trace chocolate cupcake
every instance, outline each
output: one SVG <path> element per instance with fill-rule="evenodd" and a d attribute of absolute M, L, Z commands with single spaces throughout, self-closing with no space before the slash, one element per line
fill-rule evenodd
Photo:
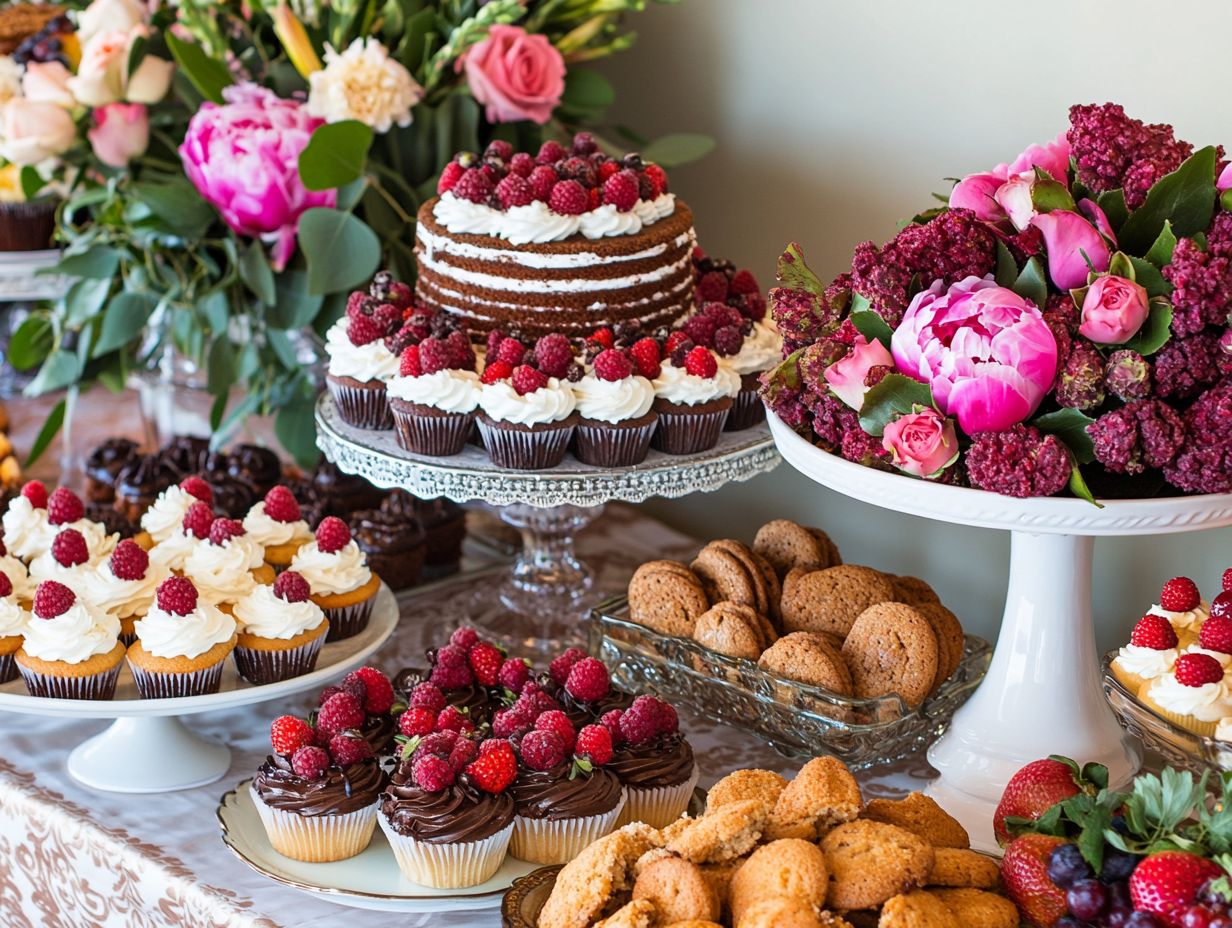
<path fill-rule="evenodd" d="M 627 802 L 617 825 L 641 820 L 655 828 L 663 828 L 677 819 L 686 808 L 699 774 L 691 746 L 678 730 L 675 712 L 654 697 L 641 696 L 622 714 L 619 724 L 621 738 L 607 767 L 618 775 L 626 788 Z"/>
<path fill-rule="evenodd" d="M 546 865 L 568 863 L 592 843 L 611 831 L 625 803 L 625 792 L 618 775 L 603 767 L 579 762 L 576 758 L 566 759 L 545 769 L 533 769 L 537 757 L 546 751 L 542 743 L 556 737 L 556 743 L 547 747 L 559 757 L 563 749 L 558 737 L 552 732 L 532 732 L 525 737 L 520 745 L 522 765 L 517 778 L 509 790 L 515 804 L 514 830 L 510 843 L 510 854 L 519 860 Z"/>
<path fill-rule="evenodd" d="M 472 677 L 469 682 L 451 686 L 440 686 L 446 704 L 463 711 L 477 727 L 490 720 L 490 708 L 494 699 L 488 689 L 475 682 Z M 414 689 L 422 683 L 428 682 L 432 671 L 409 667 L 399 672 L 394 679 L 395 690 L 409 703 Z M 426 653 L 430 662 L 434 662 L 437 649 L 429 649 Z"/>
<path fill-rule="evenodd" d="M 467 532 L 465 510 L 460 505 L 444 497 L 428 500 L 417 499 L 404 491 L 394 491 L 382 506 L 395 511 L 409 503 L 425 530 L 427 547 L 423 572 L 424 580 L 430 580 L 454 574 L 460 569 L 463 542 Z"/>
<path fill-rule="evenodd" d="M 313 476 L 313 483 L 317 492 L 329 509 L 328 514 L 344 517 L 355 511 L 376 508 L 380 506 L 386 494 L 363 478 L 341 472 L 335 465 L 323 459 L 319 464 Z"/>
<path fill-rule="evenodd" d="M 127 438 L 115 437 L 107 440 L 92 450 L 85 462 L 86 488 L 86 503 L 112 503 L 115 498 L 115 485 L 118 472 L 138 454 L 138 444 Z"/>
<path fill-rule="evenodd" d="M 227 472 L 234 480 L 247 486 L 255 498 L 260 499 L 282 480 L 282 464 L 277 454 L 268 448 L 252 444 L 239 444 L 230 449 L 227 461 Z"/>
<path fill-rule="evenodd" d="M 382 508 L 355 512 L 349 519 L 354 539 L 366 556 L 370 567 L 378 573 L 395 592 L 413 587 L 421 581 L 421 573 L 426 551 L 426 535 L 417 517 L 391 513 Z"/>
<path fill-rule="evenodd" d="M 114 508 L 118 514 L 133 525 L 139 524 L 141 517 L 162 491 L 178 482 L 181 474 L 160 454 L 137 455 L 121 467 L 116 476 Z"/>
<path fill-rule="evenodd" d="M 178 476 L 174 483 L 185 477 L 201 472 L 205 467 L 206 460 L 210 453 L 209 438 L 183 435 L 175 437 L 160 450 L 159 454 L 166 463 L 175 470 Z"/>
<path fill-rule="evenodd" d="M 85 507 L 85 517 L 91 521 L 100 523 L 108 535 L 117 534 L 122 539 L 133 537 L 137 529 L 135 525 L 114 508 L 113 504 L 101 502 L 88 502 Z"/>

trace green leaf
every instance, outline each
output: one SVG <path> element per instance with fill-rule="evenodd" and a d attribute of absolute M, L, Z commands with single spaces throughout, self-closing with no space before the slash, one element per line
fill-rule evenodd
<path fill-rule="evenodd" d="M 262 304 L 268 307 L 274 305 L 276 299 L 275 280 L 261 243 L 254 239 L 240 254 L 239 271 L 241 279 L 250 292 L 260 300 Z"/>
<path fill-rule="evenodd" d="M 366 178 L 361 177 L 347 184 L 341 185 L 337 191 L 336 200 L 336 208 L 345 211 L 351 211 L 359 204 L 368 188 L 368 183 Z M 435 193 L 435 178 L 431 182 Z"/>
<path fill-rule="evenodd" d="M 1180 237 L 1189 236 L 1208 227 L 1216 199 L 1215 179 L 1216 149 L 1209 146 L 1194 153 L 1175 171 L 1162 178 L 1152 186 L 1143 205 L 1132 213 L 1117 234 L 1120 247 L 1130 253 L 1142 254 L 1150 249 L 1163 230 L 1164 223 L 1170 220 L 1174 234 Z"/>
<path fill-rule="evenodd" d="M 403 34 L 397 48 L 396 56 L 412 73 L 416 72 L 424 61 L 427 46 L 426 39 L 436 26 L 436 11 L 431 8 L 425 8 L 407 17 Z"/>
<path fill-rule="evenodd" d="M 1002 241 L 997 240 L 997 262 L 995 276 L 995 280 L 998 285 L 1005 288 L 1011 288 L 1018 278 L 1019 274 L 1019 269 L 1015 260 L 1009 249 Z"/>
<path fill-rule="evenodd" d="M 911 412 L 914 406 L 933 407 L 933 398 L 929 387 L 902 374 L 890 373 L 866 393 L 859 413 L 860 425 L 870 435 L 881 436 L 886 425 L 898 416 Z"/>
<path fill-rule="evenodd" d="M 64 302 L 66 313 L 65 322 L 71 329 L 83 326 L 95 318 L 109 298 L 113 283 L 112 279 L 103 279 L 81 278 L 71 285 L 64 298 Z"/>
<path fill-rule="evenodd" d="M 1101 194 L 1096 198 L 1096 202 L 1104 213 L 1110 225 L 1114 231 L 1119 230 L 1124 224 L 1129 214 L 1125 199 L 1123 190 L 1118 188 Z"/>
<path fill-rule="evenodd" d="M 200 297 L 196 304 L 196 309 L 209 328 L 210 334 L 217 334 L 226 332 L 229 321 L 230 311 L 230 302 L 227 294 L 224 290 L 216 289 Z"/>
<path fill-rule="evenodd" d="M 1165 221 L 1161 230 L 1155 241 L 1144 257 L 1149 262 L 1157 268 L 1161 269 L 1170 263 L 1177 240 L 1177 236 L 1173 233 L 1171 221 Z"/>
<path fill-rule="evenodd" d="M 38 396 L 65 388 L 79 379 L 82 367 L 80 359 L 74 352 L 56 348 L 44 361 L 34 379 L 24 388 L 23 393 L 28 396 Z"/>
<path fill-rule="evenodd" d="M 1095 459 L 1093 443 L 1086 429 L 1096 421 L 1078 409 L 1064 408 L 1039 417 L 1030 424 L 1047 433 L 1057 435 L 1073 454 L 1078 464 L 1085 464 Z"/>
<path fill-rule="evenodd" d="M 1123 251 L 1116 251 L 1111 255 L 1108 270 L 1109 274 L 1127 279 L 1136 282 L 1136 277 L 1135 270 L 1130 258 Z"/>
<path fill-rule="evenodd" d="M 267 313 L 268 323 L 275 328 L 293 330 L 301 328 L 313 322 L 321 307 L 323 300 L 322 295 L 310 293 L 308 287 L 308 275 L 305 271 L 297 269 L 286 269 L 275 278 L 276 299 L 274 305 Z"/>
<path fill-rule="evenodd" d="M 292 402 L 282 406 L 276 414 L 274 426 L 276 436 L 281 444 L 301 466 L 311 467 L 318 457 L 319 453 L 316 442 L 316 433 L 313 401 L 304 399 Z"/>
<path fill-rule="evenodd" d="M 169 31 L 164 34 L 170 51 L 179 67 L 193 85 L 204 98 L 218 104 L 223 104 L 222 89 L 234 83 L 231 74 L 224 62 L 209 56 L 204 49 L 197 45 L 179 38 Z"/>
<path fill-rule="evenodd" d="M 207 366 L 207 390 L 215 396 L 222 396 L 227 394 L 236 381 L 237 366 L 235 352 L 227 333 L 222 333 L 214 338 L 209 351 Z"/>
<path fill-rule="evenodd" d="M 1032 204 L 1039 212 L 1044 213 L 1054 210 L 1075 210 L 1076 206 L 1068 188 L 1062 183 L 1054 179 L 1043 169 L 1035 167 L 1036 178 L 1031 191 Z"/>
<path fill-rule="evenodd" d="M 311 294 L 322 294 L 352 289 L 370 278 L 377 269 L 381 255 L 380 242 L 373 230 L 352 214 L 326 208 L 312 208 L 301 216 L 298 235 L 298 243 L 308 265 L 308 289 Z"/>
<path fill-rule="evenodd" d="M 133 185 L 132 192 L 135 199 L 145 204 L 175 234 L 187 239 L 201 239 L 217 219 L 214 209 L 202 199 L 191 183 L 185 180 L 165 183 L 138 183 Z"/>
<path fill-rule="evenodd" d="M 893 331 L 886 321 L 878 314 L 870 309 L 854 309 L 857 299 L 862 300 L 867 306 L 867 299 L 853 294 L 853 307 L 850 318 L 854 326 L 870 343 L 875 340 L 879 341 L 889 350 Z"/>
<path fill-rule="evenodd" d="M 1073 495 L 1094 505 L 1098 508 L 1104 508 L 1102 504 L 1097 501 L 1091 492 L 1082 475 L 1079 467 L 1076 463 L 1072 468 L 1068 485 L 1069 489 Z"/>
<path fill-rule="evenodd" d="M 809 268 L 805 260 L 802 249 L 798 243 L 791 242 L 779 257 L 777 264 L 776 278 L 784 287 L 808 291 L 820 296 L 825 291 L 825 286 Z"/>
<path fill-rule="evenodd" d="M 54 331 L 50 321 L 45 315 L 32 315 L 21 323 L 9 342 L 8 351 L 8 359 L 18 371 L 30 370 L 43 362 L 51 351 L 54 344 Z"/>
<path fill-rule="evenodd" d="M 108 303 L 103 319 L 100 334 L 92 349 L 92 357 L 97 357 L 125 346 L 140 336 L 143 328 L 157 305 L 157 299 L 151 294 L 125 291 L 118 294 Z"/>
<path fill-rule="evenodd" d="M 559 109 L 562 114 L 588 122 L 598 121 L 606 109 L 615 101 L 615 91 L 608 79 L 596 70 L 573 68 L 567 72 Z"/>
<path fill-rule="evenodd" d="M 47 180 L 33 166 L 27 165 L 22 167 L 19 176 L 23 197 L 27 200 L 35 199 L 47 184 Z"/>
<path fill-rule="evenodd" d="M 32 467 L 43 454 L 63 425 L 66 409 L 66 399 L 61 399 L 53 408 L 32 445 L 25 463 L 26 468 Z"/>
<path fill-rule="evenodd" d="M 294 346 L 286 333 L 282 331 L 273 329 L 266 329 L 266 339 L 271 349 L 283 367 L 289 370 L 296 370 L 299 366 L 299 361 Z"/>
<path fill-rule="evenodd" d="M 640 153 L 644 160 L 657 163 L 665 167 L 674 167 L 699 160 L 711 152 L 715 146 L 715 140 L 708 135 L 693 133 L 673 133 L 658 138 L 649 143 Z"/>
<path fill-rule="evenodd" d="M 1045 307 L 1048 293 L 1047 280 L 1042 263 L 1037 255 L 1029 259 L 1010 288 L 1018 295 L 1033 302 L 1041 310 Z"/>
<path fill-rule="evenodd" d="M 358 120 L 346 120 L 322 125 L 313 132 L 308 143 L 300 153 L 298 164 L 299 175 L 306 188 L 315 191 L 334 189 L 357 180 L 362 176 L 374 136 L 373 129 Z"/>
<path fill-rule="evenodd" d="M 1167 343 L 1171 336 L 1170 325 L 1173 316 L 1171 304 L 1161 299 L 1152 299 L 1146 321 L 1135 335 L 1120 347 L 1136 351 L 1145 357 L 1155 353 Z"/>
<path fill-rule="evenodd" d="M 116 249 L 106 246 L 98 245 L 79 253 L 65 254 L 54 267 L 46 269 L 45 273 L 56 275 L 64 275 L 81 278 L 108 279 L 114 277 L 119 266 L 120 252 Z"/>
<path fill-rule="evenodd" d="M 1148 297 L 1165 297 L 1171 295 L 1172 289 L 1156 265 L 1143 258 L 1130 257 L 1129 261 L 1133 268 L 1135 281 L 1147 291 Z"/>

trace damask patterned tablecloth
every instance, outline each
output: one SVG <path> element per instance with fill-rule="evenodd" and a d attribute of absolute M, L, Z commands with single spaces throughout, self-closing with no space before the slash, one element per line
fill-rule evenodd
<path fill-rule="evenodd" d="M 233 767 L 219 783 L 175 793 L 131 796 L 91 791 L 68 778 L 64 764 L 67 751 L 106 725 L 5 714 L 0 717 L 0 927 L 5 928 L 60 928 L 64 926 L 163 928 L 292 928 L 346 924 L 376 928 L 443 926 L 454 928 L 495 928 L 500 922 L 496 911 L 426 915 L 393 914 L 345 908 L 269 881 L 233 857 L 220 840 L 215 811 L 221 794 L 252 774 L 267 751 L 268 720 L 285 712 L 304 714 L 310 707 L 310 695 L 238 710 L 190 717 L 199 730 L 232 746 Z M 624 506 L 613 506 L 579 541 L 581 553 L 598 571 L 600 589 L 619 590 L 640 561 L 659 556 L 692 557 L 698 543 Z M 422 659 L 422 649 L 464 618 L 469 585 L 455 582 L 406 600 L 400 627 L 374 662 L 389 673 Z M 704 786 L 736 767 L 759 766 L 789 772 L 799 767 L 746 733 L 686 717 L 681 720 L 696 750 Z M 864 778 L 870 793 L 897 792 L 930 776 L 927 764 L 919 758 L 871 772 Z"/>

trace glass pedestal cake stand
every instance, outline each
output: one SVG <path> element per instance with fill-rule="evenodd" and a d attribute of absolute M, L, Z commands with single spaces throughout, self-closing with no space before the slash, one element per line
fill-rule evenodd
<path fill-rule="evenodd" d="M 394 431 L 366 431 L 343 423 L 329 394 L 322 394 L 316 409 L 318 444 L 326 457 L 343 471 L 361 476 L 380 487 L 401 488 L 423 498 L 446 497 L 457 502 L 480 501 L 499 507 L 502 520 L 520 532 L 524 545 L 510 572 L 491 584 L 477 586 L 466 619 L 491 633 L 516 652 L 540 652 L 586 642 L 583 617 L 598 598 L 592 570 L 576 557 L 574 537 L 600 514 L 605 503 L 613 501 L 640 502 L 655 496 L 672 498 L 719 488 L 732 481 L 742 481 L 774 468 L 781 461 L 765 423 L 741 431 L 724 433 L 715 449 L 694 455 L 673 456 L 652 450 L 643 464 L 617 470 L 588 466 L 569 456 L 551 471 L 510 471 L 494 465 L 480 446 L 468 446 L 461 454 L 447 458 L 416 457 L 398 447 Z"/>
<path fill-rule="evenodd" d="M 1137 741 L 1125 732 L 1105 700 L 1091 610 L 1091 564 L 1095 537 L 1179 533 L 1232 525 L 1232 494 L 1108 501 L 1101 509 L 1079 499 L 1051 498 L 1015 499 L 983 491 L 945 486 L 860 466 L 812 446 L 771 414 L 770 429 L 784 459 L 811 480 L 848 496 L 899 512 L 955 524 L 1011 531 L 1010 576 L 1002 625 L 989 670 L 976 692 L 955 714 L 949 729 L 928 751 L 928 760 L 941 774 L 928 791 L 966 826 L 976 849 L 996 851 L 991 819 L 1006 782 L 1023 764 L 1055 753 L 1107 765 L 1112 787 L 1123 786 L 1138 770 L 1142 756 Z"/>

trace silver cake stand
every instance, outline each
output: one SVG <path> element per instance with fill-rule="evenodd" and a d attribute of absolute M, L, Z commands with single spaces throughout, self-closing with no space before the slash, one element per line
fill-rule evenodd
<path fill-rule="evenodd" d="M 317 442 L 326 457 L 344 472 L 361 476 L 380 487 L 402 488 L 421 498 L 446 497 L 457 502 L 480 501 L 498 507 L 502 520 L 519 531 L 524 545 L 510 571 L 489 588 L 477 587 L 468 618 L 517 651 L 542 651 L 585 642 L 582 618 L 599 595 L 594 588 L 594 573 L 575 555 L 574 536 L 599 516 L 606 502 L 641 502 L 656 496 L 671 498 L 716 490 L 732 481 L 743 481 L 774 468 L 781 460 L 765 423 L 744 430 L 724 433 L 715 449 L 695 455 L 673 456 L 652 450 L 644 463 L 619 470 L 587 466 L 571 456 L 551 471 L 515 471 L 496 467 L 481 447 L 469 446 L 460 454 L 446 459 L 412 455 L 398 447 L 393 431 L 367 431 L 343 423 L 329 394 L 322 394 L 316 407 Z"/>

